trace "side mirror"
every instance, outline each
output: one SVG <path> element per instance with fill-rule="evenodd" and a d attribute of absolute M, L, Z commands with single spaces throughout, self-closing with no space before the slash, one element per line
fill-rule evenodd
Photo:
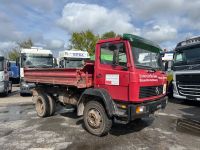
<path fill-rule="evenodd" d="M 171 69 L 173 72 L 174 68 L 174 61 L 172 61 L 171 65 Z"/>
<path fill-rule="evenodd" d="M 11 63 L 9 62 L 7 62 L 7 67 L 10 68 L 11 67 Z"/>
<path fill-rule="evenodd" d="M 113 65 L 118 65 L 119 63 L 119 50 L 115 49 L 117 50 L 114 50 L 113 57 Z"/>
<path fill-rule="evenodd" d="M 20 57 L 16 58 L 16 66 L 20 66 L 19 63 L 19 58 Z"/>
<path fill-rule="evenodd" d="M 164 71 L 167 71 L 168 69 L 168 62 L 165 62 L 164 67 Z"/>

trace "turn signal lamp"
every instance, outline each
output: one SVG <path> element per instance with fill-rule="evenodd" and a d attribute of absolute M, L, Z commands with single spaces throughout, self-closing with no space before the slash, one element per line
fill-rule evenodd
<path fill-rule="evenodd" d="M 145 106 L 137 106 L 136 109 L 136 113 L 138 114 L 146 112 L 145 111 Z"/>

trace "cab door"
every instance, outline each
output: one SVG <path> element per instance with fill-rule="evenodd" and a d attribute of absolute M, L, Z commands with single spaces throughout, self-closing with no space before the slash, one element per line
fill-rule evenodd
<path fill-rule="evenodd" d="M 124 41 L 116 41 L 114 42 L 110 42 L 99 44 L 97 47 L 97 51 L 95 70 L 95 82 L 96 80 L 95 86 L 98 88 L 103 88 L 107 90 L 113 99 L 118 100 L 128 101 L 129 89 L 129 71 L 127 65 L 128 59 L 126 44 Z"/>

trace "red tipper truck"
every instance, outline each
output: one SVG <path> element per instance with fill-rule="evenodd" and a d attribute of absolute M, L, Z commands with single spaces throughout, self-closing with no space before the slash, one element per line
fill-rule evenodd
<path fill-rule="evenodd" d="M 63 68 L 27 68 L 24 72 L 24 78 L 26 82 L 35 83 L 35 87 L 33 90 L 33 98 L 38 116 L 43 117 L 54 115 L 56 103 L 60 102 L 65 105 L 73 105 L 77 107 L 77 116 L 83 116 L 84 123 L 87 130 L 94 135 L 100 136 L 109 132 L 113 123 L 128 123 L 133 120 L 148 116 L 156 111 L 156 110 L 165 108 L 167 104 L 166 89 L 166 76 L 161 69 L 161 61 L 159 55 L 161 48 L 152 42 L 143 38 L 129 34 L 125 34 L 121 37 L 102 40 L 99 40 L 96 45 L 95 56 L 95 61 L 86 62 L 82 68 L 75 68 L 71 69 Z"/>

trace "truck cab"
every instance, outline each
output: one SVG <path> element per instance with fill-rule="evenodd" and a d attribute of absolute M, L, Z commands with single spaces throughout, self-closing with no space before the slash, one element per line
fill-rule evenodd
<path fill-rule="evenodd" d="M 198 37 L 193 37 L 178 43 L 175 49 L 174 59 L 173 68 L 173 84 L 174 88 L 173 92 L 173 96 L 178 99 L 191 100 L 200 101 L 200 93 L 199 89 L 200 85 L 200 42 L 200 36 L 196 36 Z"/>
<path fill-rule="evenodd" d="M 86 51 L 84 51 L 72 49 L 73 50 L 66 50 L 59 52 L 59 68 L 80 68 L 84 65 L 84 61 L 89 60 L 90 58 L 89 53 Z"/>
<path fill-rule="evenodd" d="M 9 62 L 4 56 L 0 56 L 0 94 L 6 96 L 12 91 L 12 83 L 9 79 Z"/>
<path fill-rule="evenodd" d="M 150 101 L 163 97 L 166 93 L 166 76 L 162 70 L 161 60 L 159 55 L 161 48 L 157 45 L 150 41 L 134 35 L 128 34 L 124 34 L 123 38 L 118 38 L 106 40 L 101 40 L 97 43 L 96 50 L 95 68 L 95 72 L 94 79 L 96 88 L 102 88 L 107 90 L 110 94 L 112 98 L 118 101 L 129 102 L 138 103 Z"/>
<path fill-rule="evenodd" d="M 23 96 L 27 94 L 31 94 L 30 88 L 33 88 L 34 86 L 34 84 L 29 83 L 29 84 L 24 81 L 24 68 L 52 68 L 54 64 L 53 55 L 51 51 L 49 50 L 44 49 L 40 47 L 33 47 L 30 49 L 23 49 L 21 50 L 20 59 L 20 95 Z"/>
<path fill-rule="evenodd" d="M 10 61 L 10 66 L 9 70 L 10 74 L 10 80 L 11 80 L 13 84 L 18 84 L 20 81 L 20 69 L 18 63 L 15 61 Z"/>

